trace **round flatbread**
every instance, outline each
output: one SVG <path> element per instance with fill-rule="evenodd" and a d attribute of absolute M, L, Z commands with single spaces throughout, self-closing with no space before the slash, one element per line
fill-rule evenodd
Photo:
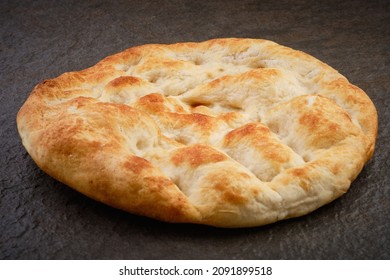
<path fill-rule="evenodd" d="M 169 222 L 197 223 L 221 227 L 245 227 L 262 225 L 306 214 L 344 194 L 373 153 L 377 131 L 377 114 L 374 105 L 365 93 L 332 68 L 309 55 L 266 40 L 229 38 L 211 40 L 199 43 L 153 44 L 134 47 L 104 59 L 92 67 L 81 71 L 66 73 L 54 79 L 44 81 L 36 86 L 19 112 L 17 118 L 18 129 L 24 146 L 38 166 L 51 176 L 93 199 L 129 212 Z"/>

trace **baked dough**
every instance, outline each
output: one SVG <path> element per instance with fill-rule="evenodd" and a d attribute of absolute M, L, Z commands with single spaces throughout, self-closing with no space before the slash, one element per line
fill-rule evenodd
<path fill-rule="evenodd" d="M 129 212 L 169 222 L 197 223 L 221 227 L 246 227 L 262 225 L 306 214 L 344 194 L 373 153 L 377 131 L 377 114 L 374 105 L 365 93 L 332 68 L 309 55 L 266 40 L 229 38 L 211 40 L 199 43 L 153 44 L 134 47 L 104 59 L 91 68 L 76 72 L 65 73 L 54 79 L 44 81 L 36 86 L 19 112 L 17 118 L 18 130 L 25 148 L 39 167 L 51 176 L 93 199 Z"/>

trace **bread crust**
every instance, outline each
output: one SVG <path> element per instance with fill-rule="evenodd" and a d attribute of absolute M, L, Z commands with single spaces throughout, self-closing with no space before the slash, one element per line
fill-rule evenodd
<path fill-rule="evenodd" d="M 24 146 L 38 166 L 51 176 L 80 192 L 103 203 L 133 213 L 169 222 L 196 223 L 222 227 L 245 227 L 262 225 L 306 214 L 335 199 L 346 192 L 374 151 L 378 124 L 375 106 L 366 94 L 331 67 L 309 55 L 266 40 L 233 38 L 225 38 L 196 43 L 154 44 L 133 47 L 104 59 L 94 66 L 81 71 L 65 73 L 56 78 L 44 81 L 35 87 L 17 115 L 18 130 Z"/>

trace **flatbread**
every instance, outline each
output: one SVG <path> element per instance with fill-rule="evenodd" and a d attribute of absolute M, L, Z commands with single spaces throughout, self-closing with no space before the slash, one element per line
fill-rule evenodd
<path fill-rule="evenodd" d="M 89 197 L 106 204 L 132 213 L 170 222 L 205 224 L 220 227 L 246 227 L 262 225 L 306 214 L 344 194 L 373 154 L 377 132 L 377 114 L 374 105 L 365 93 L 332 68 L 309 55 L 266 40 L 229 38 L 211 40 L 199 43 L 153 44 L 133 47 L 104 59 L 91 68 L 76 72 L 65 73 L 54 79 L 46 80 L 36 86 L 18 113 L 17 125 L 24 146 L 38 166 L 49 175 Z"/>

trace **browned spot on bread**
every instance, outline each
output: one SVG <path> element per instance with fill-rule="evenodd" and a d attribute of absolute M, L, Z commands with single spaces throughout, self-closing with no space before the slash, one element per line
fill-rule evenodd
<path fill-rule="evenodd" d="M 239 117 L 239 114 L 235 112 L 229 112 L 224 114 L 223 113 L 220 117 L 220 119 L 221 119 L 226 122 L 228 123 L 233 121 Z"/>
<path fill-rule="evenodd" d="M 225 137 L 225 146 L 233 146 L 239 144 L 245 144 L 254 147 L 257 151 L 261 153 L 263 157 L 271 160 L 275 162 L 283 163 L 289 161 L 290 157 L 288 153 L 285 151 L 286 149 L 283 145 L 272 138 L 271 132 L 269 128 L 259 123 L 250 123 L 232 131 L 228 133 Z"/>
<path fill-rule="evenodd" d="M 184 115 L 184 119 L 187 121 L 195 124 L 202 127 L 206 127 L 210 125 L 211 121 L 211 117 L 210 117 L 206 115 L 195 113 L 191 114 L 188 114 Z"/>
<path fill-rule="evenodd" d="M 280 75 L 281 73 L 281 71 L 277 69 L 259 68 L 260 69 L 255 69 L 251 71 L 246 72 L 244 75 L 242 75 L 241 79 L 245 80 L 246 79 L 254 78 L 257 80 L 263 79 L 264 80 L 268 80 L 274 78 L 274 76 Z"/>
<path fill-rule="evenodd" d="M 226 179 L 226 182 L 219 182 L 213 187 L 216 191 L 220 192 L 222 202 L 231 204 L 236 205 L 241 205 L 246 203 L 247 199 L 246 197 L 242 195 L 241 191 L 236 187 L 232 186 Z"/>
<path fill-rule="evenodd" d="M 290 155 L 284 150 L 286 150 L 281 144 L 271 143 L 264 144 L 265 145 L 261 145 L 264 147 L 263 154 L 263 156 L 267 159 L 274 161 L 272 162 L 284 163 L 289 161 L 290 159 Z"/>
<path fill-rule="evenodd" d="M 294 176 L 298 177 L 301 177 L 306 175 L 306 170 L 303 168 L 293 168 L 292 170 L 291 168 L 291 172 Z"/>
<path fill-rule="evenodd" d="M 166 107 L 164 103 L 164 97 L 157 93 L 151 93 L 140 98 L 137 103 L 137 107 L 138 107 L 148 112 L 154 112 L 154 113 L 166 111 Z"/>
<path fill-rule="evenodd" d="M 171 180 L 166 177 L 161 177 L 161 176 L 159 177 L 145 177 L 144 181 L 147 182 L 150 187 L 148 188 L 148 192 L 156 192 L 156 193 L 160 192 L 165 188 L 173 187 L 171 186 L 174 184 Z"/>
<path fill-rule="evenodd" d="M 151 163 L 143 158 L 135 156 L 129 156 L 127 160 L 125 161 L 124 166 L 125 168 L 130 170 L 135 174 L 141 174 L 144 170 L 149 169 L 152 167 Z"/>
<path fill-rule="evenodd" d="M 173 100 L 162 95 L 158 93 L 151 93 L 149 94 L 144 96 L 138 99 L 138 100 L 135 105 L 135 107 L 148 112 L 151 113 L 155 113 L 172 112 L 178 113 L 177 116 L 181 116 L 184 115 L 185 111 L 183 107 L 174 100 Z"/>
<path fill-rule="evenodd" d="M 320 126 L 322 124 L 320 123 L 322 119 L 316 114 L 312 114 L 314 113 L 310 112 L 302 115 L 299 120 L 300 124 L 307 126 L 310 130 L 313 130 Z"/>
<path fill-rule="evenodd" d="M 338 175 L 342 169 L 342 167 L 338 164 L 333 164 L 335 165 L 331 165 L 331 172 L 336 175 Z"/>
<path fill-rule="evenodd" d="M 122 88 L 127 86 L 141 83 L 142 81 L 141 79 L 131 76 L 121 76 L 113 80 L 108 85 L 116 88 Z"/>
<path fill-rule="evenodd" d="M 309 191 L 311 188 L 311 184 L 309 179 L 307 178 L 310 178 L 309 169 L 308 165 L 303 167 L 291 168 L 293 169 L 289 170 L 289 173 L 293 175 L 293 178 L 298 178 L 299 183 L 300 187 L 306 191 Z"/>
<path fill-rule="evenodd" d="M 327 134 L 331 134 L 336 132 L 339 128 L 340 126 L 336 123 L 326 118 L 322 112 L 318 110 L 314 110 L 316 111 L 310 111 L 306 113 L 303 114 L 299 119 L 299 123 L 307 127 L 309 131 L 313 132 L 316 131 L 322 131 Z M 341 116 L 346 119 L 351 120 L 346 115 L 338 112 L 335 112 L 336 116 Z"/>
<path fill-rule="evenodd" d="M 177 104 L 175 104 L 174 107 L 174 111 L 181 113 L 184 113 L 185 111 L 183 107 Z"/>
<path fill-rule="evenodd" d="M 173 127 L 180 127 L 178 128 L 185 126 L 193 125 L 200 129 L 201 130 L 208 133 L 212 131 L 213 130 L 211 130 L 214 124 L 218 121 L 214 118 L 203 114 L 195 113 L 190 114 L 168 113 L 171 118 L 173 122 Z"/>
<path fill-rule="evenodd" d="M 191 146 L 182 148 L 175 152 L 172 158 L 172 161 L 176 166 L 184 164 L 189 164 L 192 168 L 197 167 L 204 164 L 213 163 L 226 160 L 227 156 L 210 147 L 210 146 L 198 144 Z"/>
<path fill-rule="evenodd" d="M 88 127 L 88 124 L 78 117 L 71 122 L 60 121 L 55 125 L 53 125 L 44 132 L 42 139 L 42 145 L 52 153 L 56 155 L 61 155 L 66 157 L 73 156 L 78 158 L 82 156 L 89 157 L 101 150 L 103 146 L 107 149 L 114 150 L 118 143 L 116 138 L 106 139 L 100 139 L 96 137 L 96 139 L 91 139 L 83 135 L 88 134 L 93 135 L 97 133 L 92 128 Z"/>
<path fill-rule="evenodd" d="M 233 130 L 226 135 L 225 139 L 228 143 L 232 141 L 236 141 L 244 137 L 254 135 L 256 134 L 257 137 L 269 134 L 270 130 L 266 127 L 255 123 L 251 123 L 246 125 L 245 125 L 237 129 Z"/>
<path fill-rule="evenodd" d="M 230 170 L 231 172 L 227 170 L 221 170 L 221 172 L 217 172 L 209 174 L 206 179 L 210 183 L 210 187 L 214 190 L 216 194 L 216 198 L 221 205 L 229 204 L 234 205 L 241 205 L 245 204 L 248 200 L 244 193 L 249 186 L 245 185 L 245 188 L 242 188 L 244 183 L 250 176 L 242 172 L 238 172 L 237 170 Z M 204 189 L 209 194 L 211 192 Z"/>
<path fill-rule="evenodd" d="M 142 103 L 163 103 L 164 101 L 164 99 L 162 95 L 157 93 L 153 93 L 146 95 L 140 98 L 139 101 Z"/>

